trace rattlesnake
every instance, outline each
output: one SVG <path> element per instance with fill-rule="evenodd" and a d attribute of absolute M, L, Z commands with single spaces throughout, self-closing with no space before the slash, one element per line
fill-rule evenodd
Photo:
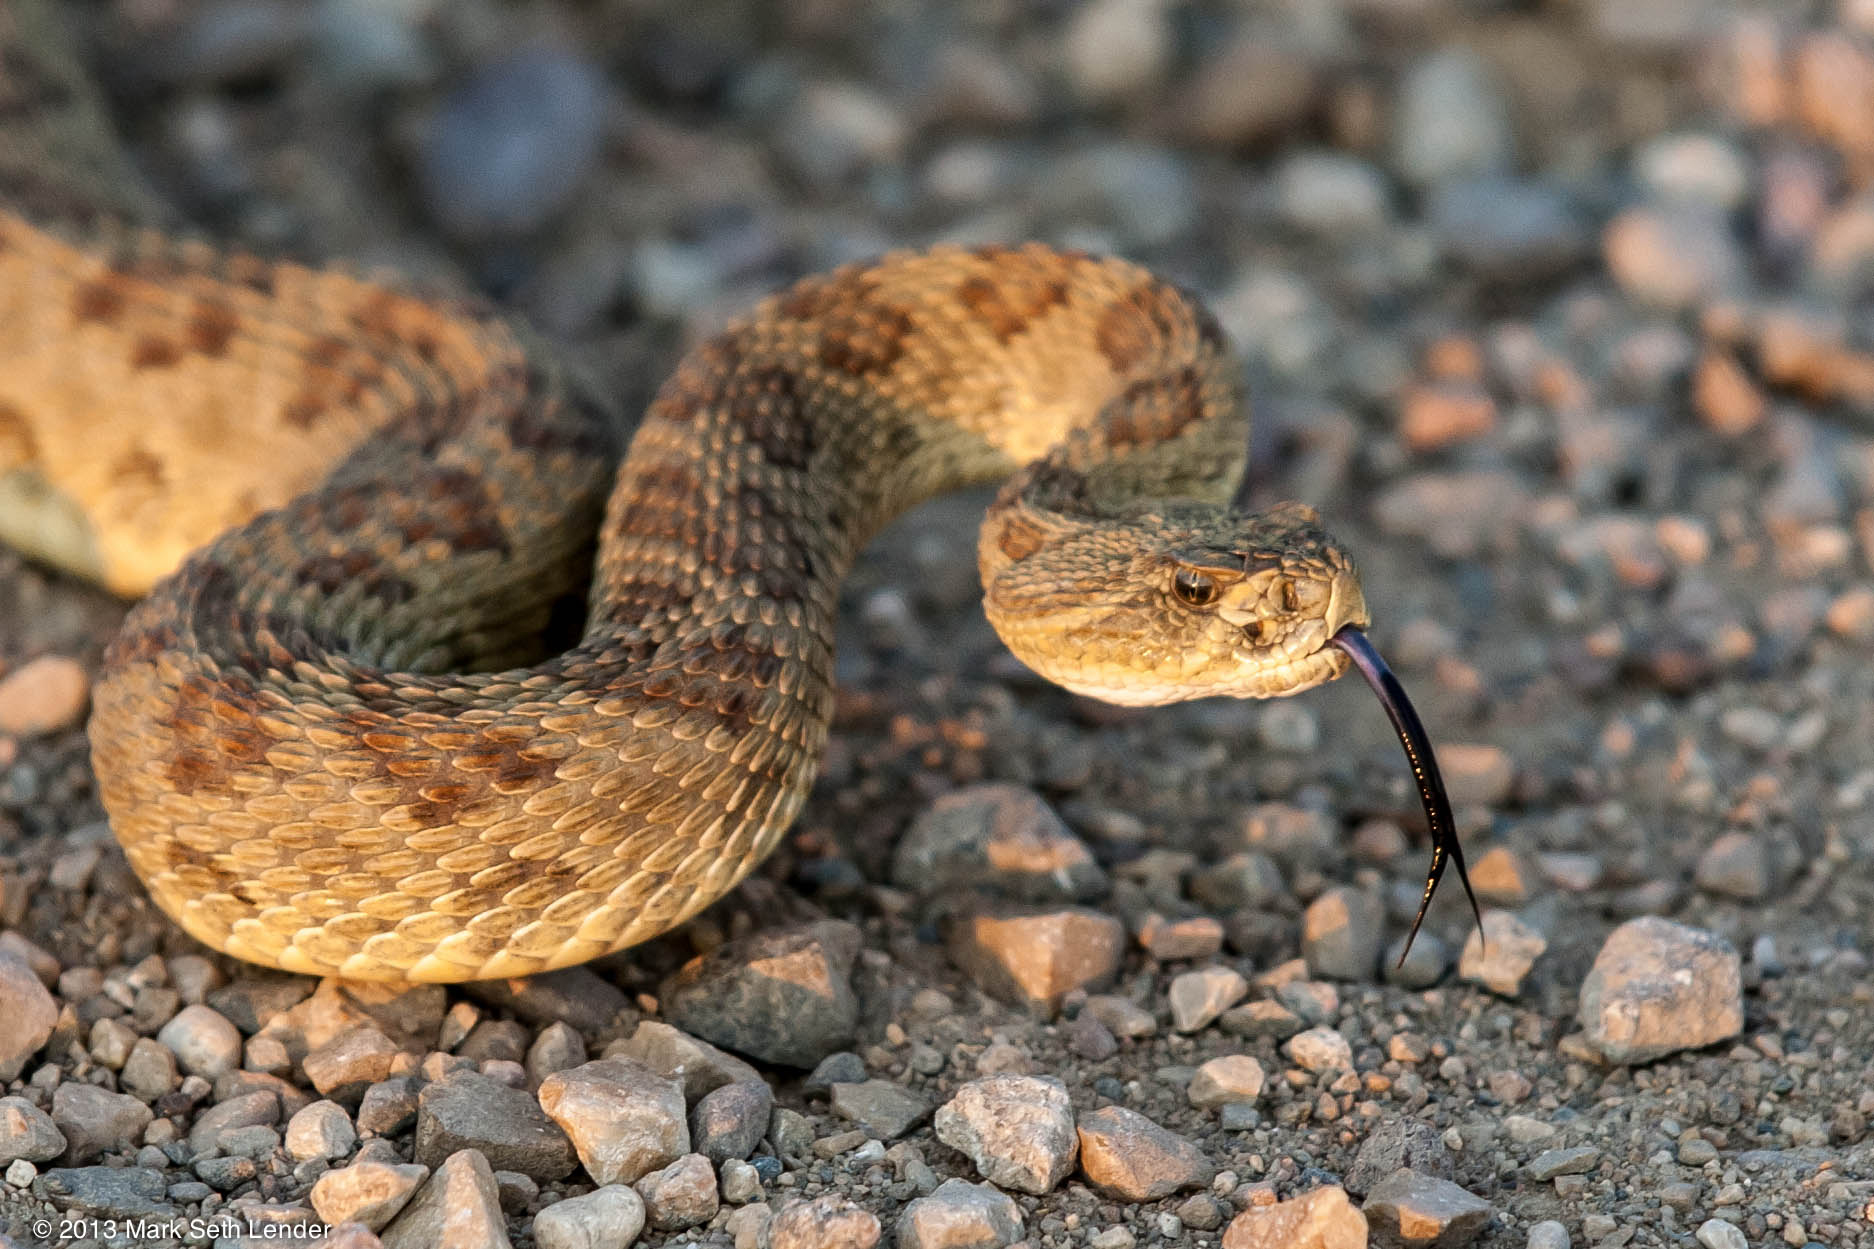
<path fill-rule="evenodd" d="M 0 537 L 142 598 L 107 651 L 90 724 L 94 767 L 113 830 L 156 902 L 193 936 L 234 956 L 293 971 L 430 982 L 525 974 L 585 961 L 668 930 L 726 892 L 769 852 L 801 808 L 828 738 L 836 587 L 866 537 L 914 501 L 967 483 L 1007 478 L 980 531 L 979 558 L 989 618 L 1016 656 L 1065 687 L 1124 704 L 1291 694 L 1377 661 L 1359 633 L 1369 616 L 1352 563 L 1304 506 L 1237 515 L 1224 504 L 1242 469 L 1247 429 L 1236 368 L 1215 323 L 1196 302 L 1136 265 L 1032 245 L 900 254 L 803 280 L 683 357 L 616 463 L 603 408 L 517 327 L 467 303 L 418 298 L 376 281 L 223 251 L 149 227 L 160 212 L 113 147 L 97 101 L 42 5 L 15 0 L 0 11 L 0 349 Z M 518 668 L 552 613 L 589 581 L 584 634 L 570 651 Z M 1436 834 L 1431 888 L 1455 843 L 1422 729 L 1407 738 Z"/>

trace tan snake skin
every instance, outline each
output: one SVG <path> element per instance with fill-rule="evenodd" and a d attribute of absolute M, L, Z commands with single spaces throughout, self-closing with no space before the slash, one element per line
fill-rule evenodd
<path fill-rule="evenodd" d="M 1068 687 L 1127 703 L 1294 693 L 1341 674 L 1348 661 L 1327 639 L 1367 615 L 1351 566 L 1303 507 L 1234 516 L 1221 504 L 1239 476 L 1247 434 L 1234 367 L 1212 320 L 1177 290 L 1129 263 L 1029 247 L 903 254 L 803 281 L 681 360 L 615 464 L 603 412 L 565 379 L 544 350 L 491 314 L 412 297 L 345 274 L 257 260 L 113 223 L 155 219 L 106 136 L 95 100 L 37 4 L 0 7 L 0 292 L 0 537 L 143 598 L 108 651 L 90 722 L 94 764 L 114 832 L 159 905 L 197 939 L 237 957 L 298 972 L 429 982 L 520 975 L 588 960 L 664 932 L 727 892 L 772 848 L 802 806 L 828 738 L 836 588 L 859 548 L 886 520 L 932 493 L 1012 474 L 982 527 L 980 560 L 990 618 L 1017 656 Z M 520 668 L 555 609 L 589 582 L 584 637 L 566 653 Z"/>

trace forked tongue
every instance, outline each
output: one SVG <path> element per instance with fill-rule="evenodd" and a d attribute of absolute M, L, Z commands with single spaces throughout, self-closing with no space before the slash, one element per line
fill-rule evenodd
<path fill-rule="evenodd" d="M 1481 912 L 1471 887 L 1446 790 L 1429 739 L 1420 719 L 1396 677 L 1362 631 L 1352 626 L 1342 628 L 1329 642 L 1347 654 L 1379 698 L 1399 738 L 1418 789 L 1429 826 L 1432 851 L 1424 892 L 1399 960 L 1402 965 L 1418 933 L 1448 862 L 1455 866 L 1481 933 Z"/>

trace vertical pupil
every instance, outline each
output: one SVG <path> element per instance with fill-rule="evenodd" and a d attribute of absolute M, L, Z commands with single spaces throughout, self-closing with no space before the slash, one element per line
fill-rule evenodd
<path fill-rule="evenodd" d="M 1208 578 L 1187 570 L 1181 570 L 1177 575 L 1177 588 L 1181 597 L 1194 604 L 1201 605 L 1210 601 L 1215 591 L 1214 583 Z"/>

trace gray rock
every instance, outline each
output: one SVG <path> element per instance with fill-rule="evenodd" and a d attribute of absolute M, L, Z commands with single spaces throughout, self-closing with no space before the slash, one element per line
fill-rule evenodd
<path fill-rule="evenodd" d="M 1011 1245 L 1022 1236 L 1024 1225 L 1019 1206 L 1009 1197 L 988 1184 L 974 1184 L 953 1177 L 928 1196 L 916 1199 L 903 1209 L 895 1226 L 897 1249 L 995 1249 Z"/>
<path fill-rule="evenodd" d="M 601 1058 L 621 1057 L 635 1060 L 659 1075 L 679 1082 L 683 1087 L 686 1102 L 693 1103 L 713 1090 L 732 1083 L 765 1083 L 759 1072 L 743 1060 L 661 1021 L 645 1020 L 640 1023 L 629 1037 L 606 1046 Z"/>
<path fill-rule="evenodd" d="M 181 1079 L 174 1055 L 169 1048 L 148 1037 L 140 1037 L 132 1046 L 119 1074 L 119 1084 L 122 1089 L 148 1102 L 152 1102 L 177 1089 Z"/>
<path fill-rule="evenodd" d="M 1243 907 L 1263 906 L 1287 894 L 1287 884 L 1278 865 L 1268 855 L 1252 852 L 1238 852 L 1193 875 L 1189 883 L 1190 896 L 1205 907 L 1221 912 Z"/>
<path fill-rule="evenodd" d="M 390 1074 L 392 1063 L 402 1051 L 393 1041 L 374 1025 L 362 1024 L 342 1032 L 308 1053 L 303 1062 L 304 1074 L 322 1096 L 346 1106 L 356 1105 L 369 1085 L 383 1080 Z"/>
<path fill-rule="evenodd" d="M 897 846 L 892 865 L 892 883 L 925 897 L 963 889 L 984 888 L 1003 895 L 1034 901 L 1083 901 L 1105 896 L 1111 885 L 1087 847 L 1032 789 L 1008 783 L 985 783 L 944 794 L 919 814 Z"/>
<path fill-rule="evenodd" d="M 1592 1146 L 1544 1150 L 1524 1166 L 1524 1172 L 1527 1177 L 1538 1182 L 1546 1182 L 1558 1176 L 1589 1174 L 1599 1165 L 1600 1151 Z"/>
<path fill-rule="evenodd" d="M 1455 178 L 1507 172 L 1515 157 L 1515 143 L 1508 106 L 1487 64 L 1475 54 L 1458 48 L 1447 48 L 1426 55 L 1411 67 L 1400 87 L 1394 119 L 1392 157 L 1397 173 L 1408 183 L 1422 188 Z"/>
<path fill-rule="evenodd" d="M 610 1032 L 621 1015 L 629 1015 L 633 1009 L 625 993 L 584 965 L 514 979 L 474 981 L 461 987 L 478 1001 L 510 1011 L 527 1023 L 543 1027 L 562 1021 L 587 1037 Z"/>
<path fill-rule="evenodd" d="M 1706 1219 L 1697 1229 L 1694 1236 L 1705 1249 L 1749 1249 L 1749 1238 L 1736 1224 L 1721 1218 Z"/>
<path fill-rule="evenodd" d="M 468 1149 L 479 1152 L 491 1169 L 513 1170 L 542 1181 L 562 1179 L 578 1165 L 571 1139 L 543 1111 L 540 1102 L 527 1092 L 471 1072 L 456 1072 L 443 1081 L 426 1086 L 419 1095 L 414 1161 L 439 1170 L 446 1159 Z"/>
<path fill-rule="evenodd" d="M 1693 879 L 1700 889 L 1745 901 L 1759 901 L 1769 895 L 1776 883 L 1769 851 L 1761 838 L 1746 832 L 1734 830 L 1718 836 L 1698 859 Z"/>
<path fill-rule="evenodd" d="M 519 51 L 478 70 L 447 97 L 420 140 L 416 163 L 417 182 L 430 213 L 442 228 L 460 239 L 472 241 L 526 234 L 544 225 L 576 196 L 597 162 L 605 120 L 606 88 L 600 72 L 584 58 L 567 49 L 540 46 Z"/>
<path fill-rule="evenodd" d="M 876 1216 L 840 1196 L 828 1195 L 788 1206 L 775 1216 L 769 1226 L 769 1249 L 872 1249 L 880 1239 L 882 1227 Z"/>
<path fill-rule="evenodd" d="M 12 1096 L 0 1099 L 0 1167 L 22 1158 L 33 1163 L 52 1161 L 60 1156 L 67 1147 L 66 1139 L 51 1117 L 30 1101 L 22 1097 Z"/>
<path fill-rule="evenodd" d="M 1584 259 L 1592 250 L 1593 238 L 1582 215 L 1561 191 L 1533 182 L 1503 176 L 1449 180 L 1433 189 L 1426 206 L 1426 220 L 1443 253 L 1481 277 L 1499 282 L 1560 273 Z"/>
<path fill-rule="evenodd" d="M 888 1141 L 899 1138 L 924 1121 L 932 1112 L 930 1102 L 911 1090 L 887 1080 L 874 1079 L 856 1083 L 845 1083 L 832 1086 L 831 1108 L 876 1138 Z"/>
<path fill-rule="evenodd" d="M 761 1061 L 807 1068 L 852 1040 L 858 1019 L 858 1003 L 850 984 L 851 967 L 861 942 L 857 928 L 841 922 L 825 921 L 802 928 L 761 932 L 728 943 L 684 966 L 661 986 L 659 995 L 666 1017 L 680 1029 Z"/>
<path fill-rule="evenodd" d="M 690 1152 L 690 1139 L 681 1086 L 626 1058 L 601 1059 L 549 1077 L 540 1087 L 539 1103 L 571 1140 L 587 1171 L 599 1185 L 630 1183 Z"/>
<path fill-rule="evenodd" d="M 1448 1180 L 1454 1176 L 1454 1161 L 1440 1131 L 1429 1123 L 1416 1119 L 1396 1117 L 1386 1119 L 1369 1132 L 1345 1178 L 1344 1186 L 1353 1196 L 1363 1197 L 1375 1190 L 1382 1180 L 1403 1168 L 1423 1176 Z"/>
<path fill-rule="evenodd" d="M 287 1151 L 297 1162 L 312 1159 L 330 1160 L 342 1157 L 350 1153 L 357 1143 L 357 1133 L 350 1117 L 342 1107 L 331 1101 L 322 1100 L 311 1104 L 294 1113 L 288 1123 L 284 1138 Z"/>
<path fill-rule="evenodd" d="M 1719 212 L 1732 212 L 1742 206 L 1750 193 L 1753 177 L 1747 158 L 1734 144 L 1714 134 L 1681 132 L 1657 135 L 1644 143 L 1634 155 L 1634 172 L 1640 184 L 1654 199 L 1688 201 Z"/>
<path fill-rule="evenodd" d="M 645 1204 L 634 1190 L 624 1185 L 607 1185 L 587 1194 L 562 1200 L 540 1211 L 532 1223 L 536 1249 L 625 1249 L 636 1241 L 646 1222 Z"/>
<path fill-rule="evenodd" d="M 1459 959 L 1459 976 L 1505 997 L 1515 996 L 1548 943 L 1542 935 L 1509 912 L 1495 909 L 1484 911 L 1482 927 L 1470 933 Z"/>
<path fill-rule="evenodd" d="M 574 1068 L 586 1061 L 587 1053 L 584 1041 L 576 1030 L 564 1023 L 556 1021 L 540 1032 L 527 1049 L 525 1066 L 528 1077 L 535 1086 L 547 1076 L 555 1072 Z"/>
<path fill-rule="evenodd" d="M 1681 1050 L 1700 1048 L 1738 1035 L 1743 1025 L 1741 961 L 1734 947 L 1714 934 L 1652 915 L 1629 921 L 1610 933 L 1582 985 L 1578 1014 L 1589 1041 L 1611 1061 L 1628 1064 L 1644 1063 Z"/>
<path fill-rule="evenodd" d="M 663 1168 L 643 1176 L 633 1186 L 643 1202 L 647 1221 L 652 1228 L 664 1232 L 681 1231 L 704 1224 L 714 1217 L 719 1207 L 719 1197 L 715 1173 L 708 1159 L 692 1152 Z"/>
<path fill-rule="evenodd" d="M 317 1180 L 310 1193 L 311 1204 L 325 1222 L 335 1224 L 350 1221 L 361 1223 L 374 1232 L 380 1231 L 400 1213 L 430 1174 L 430 1169 L 420 1164 L 399 1164 L 374 1160 L 363 1160 L 346 1167 L 328 1171 Z"/>
<path fill-rule="evenodd" d="M 1404 934 L 1389 944 L 1381 960 L 1382 977 L 1389 983 L 1412 989 L 1430 988 L 1438 983 L 1450 968 L 1452 960 L 1451 950 L 1444 941 L 1435 935 L 1421 931 L 1407 951 Z"/>
<path fill-rule="evenodd" d="M 761 1197 L 763 1191 L 761 1173 L 757 1168 L 747 1162 L 733 1158 L 722 1161 L 718 1168 L 721 1198 L 724 1202 L 739 1205 L 750 1203 Z"/>
<path fill-rule="evenodd" d="M 207 1005 L 191 1005 L 184 1008 L 159 1029 L 156 1039 L 174 1053 L 182 1071 L 212 1079 L 239 1066 L 242 1052 L 242 1038 L 235 1024 Z"/>
<path fill-rule="evenodd" d="M 719 1165 L 731 1159 L 746 1159 L 758 1145 L 769 1123 L 773 1106 L 773 1094 L 765 1082 L 725 1084 L 700 1098 L 691 1111 L 689 1122 L 693 1149 Z"/>
<path fill-rule="evenodd" d="M 68 1144 L 63 1159 L 69 1165 L 80 1166 L 98 1158 L 108 1151 L 125 1149 L 138 1140 L 153 1118 L 151 1109 L 136 1098 L 111 1092 L 91 1084 L 68 1081 L 55 1090 L 52 1098 L 51 1119 Z"/>
<path fill-rule="evenodd" d="M 1308 907 L 1303 916 L 1302 951 L 1312 975 L 1343 980 L 1371 981 L 1376 966 L 1383 934 L 1384 909 L 1379 899 L 1369 892 L 1347 886 L 1334 886 L 1322 892 Z"/>
<path fill-rule="evenodd" d="M 229 1155 L 196 1159 L 190 1166 L 199 1179 L 218 1192 L 225 1194 L 253 1181 L 259 1172 L 253 1159 L 245 1156 Z"/>
<path fill-rule="evenodd" d="M 357 1127 L 362 1132 L 380 1137 L 395 1135 L 405 1130 L 415 1122 L 418 1109 L 419 1083 L 414 1077 L 398 1076 L 369 1085 L 361 1098 L 356 1116 Z"/>
<path fill-rule="evenodd" d="M 1121 1106 L 1105 1106 L 1079 1118 L 1077 1125 L 1081 1168 L 1092 1187 L 1103 1195 L 1125 1201 L 1152 1201 L 1208 1183 L 1216 1169 L 1192 1142 L 1158 1125 L 1141 1114 Z"/>
<path fill-rule="evenodd" d="M 1211 966 L 1183 973 L 1173 978 L 1167 994 L 1175 1030 L 1186 1033 L 1201 1030 L 1241 999 L 1248 990 L 1248 983 L 1241 974 L 1229 967 Z"/>
<path fill-rule="evenodd" d="M 1053 1078 L 999 1074 L 965 1084 L 952 1099 L 936 1111 L 934 1125 L 937 1139 L 967 1155 L 982 1175 L 997 1186 L 1039 1195 L 1049 1192 L 1072 1170 L 1079 1148 L 1072 1110 L 1064 1084 Z"/>
<path fill-rule="evenodd" d="M 162 1218 L 172 1216 L 176 1211 L 165 1202 L 166 1186 L 162 1171 L 142 1167 L 118 1168 L 103 1166 L 49 1169 L 32 1182 L 34 1196 L 54 1203 L 64 1212 L 110 1219 Z"/>
<path fill-rule="evenodd" d="M 1372 1227 L 1374 1238 L 1382 1244 L 1395 1242 L 1430 1249 L 1455 1249 L 1474 1240 L 1493 1216 L 1492 1206 L 1449 1180 L 1400 1169 L 1375 1186 L 1362 1207 Z"/>
<path fill-rule="evenodd" d="M 511 1249 L 500 1204 L 498 1186 L 487 1160 L 473 1149 L 455 1153 L 442 1164 L 381 1234 L 384 1249 Z"/>
<path fill-rule="evenodd" d="M 863 1057 L 851 1051 L 839 1051 L 823 1058 L 802 1081 L 801 1091 L 809 1096 L 830 1096 L 835 1085 L 847 1083 L 858 1083 L 867 1079 L 869 1075 Z"/>
<path fill-rule="evenodd" d="M 1198 213 L 1196 186 L 1187 163 L 1167 148 L 1140 143 L 1110 142 L 1072 148 L 1053 164 L 1039 186 L 1045 209 L 1066 216 L 1083 216 L 1113 227 L 1128 244 L 1141 248 L 1161 246 L 1182 236 L 1196 224 Z"/>
<path fill-rule="evenodd" d="M 8 1020 L 8 1026 L 0 1031 L 0 1087 L 17 1078 L 28 1062 L 50 1038 L 59 1016 L 58 1005 L 26 961 L 10 953 L 0 954 L 0 1017 Z"/>
<path fill-rule="evenodd" d="M 1566 1226 L 1557 1220 L 1544 1220 L 1531 1226 L 1528 1230 L 1525 1249 L 1571 1249 L 1571 1242 Z"/>
<path fill-rule="evenodd" d="M 1291 228 L 1305 232 L 1341 237 L 1375 233 L 1385 227 L 1390 215 L 1388 188 L 1382 174 L 1366 162 L 1347 154 L 1325 151 L 1303 151 L 1287 157 L 1277 167 L 1273 176 L 1278 212 Z"/>

